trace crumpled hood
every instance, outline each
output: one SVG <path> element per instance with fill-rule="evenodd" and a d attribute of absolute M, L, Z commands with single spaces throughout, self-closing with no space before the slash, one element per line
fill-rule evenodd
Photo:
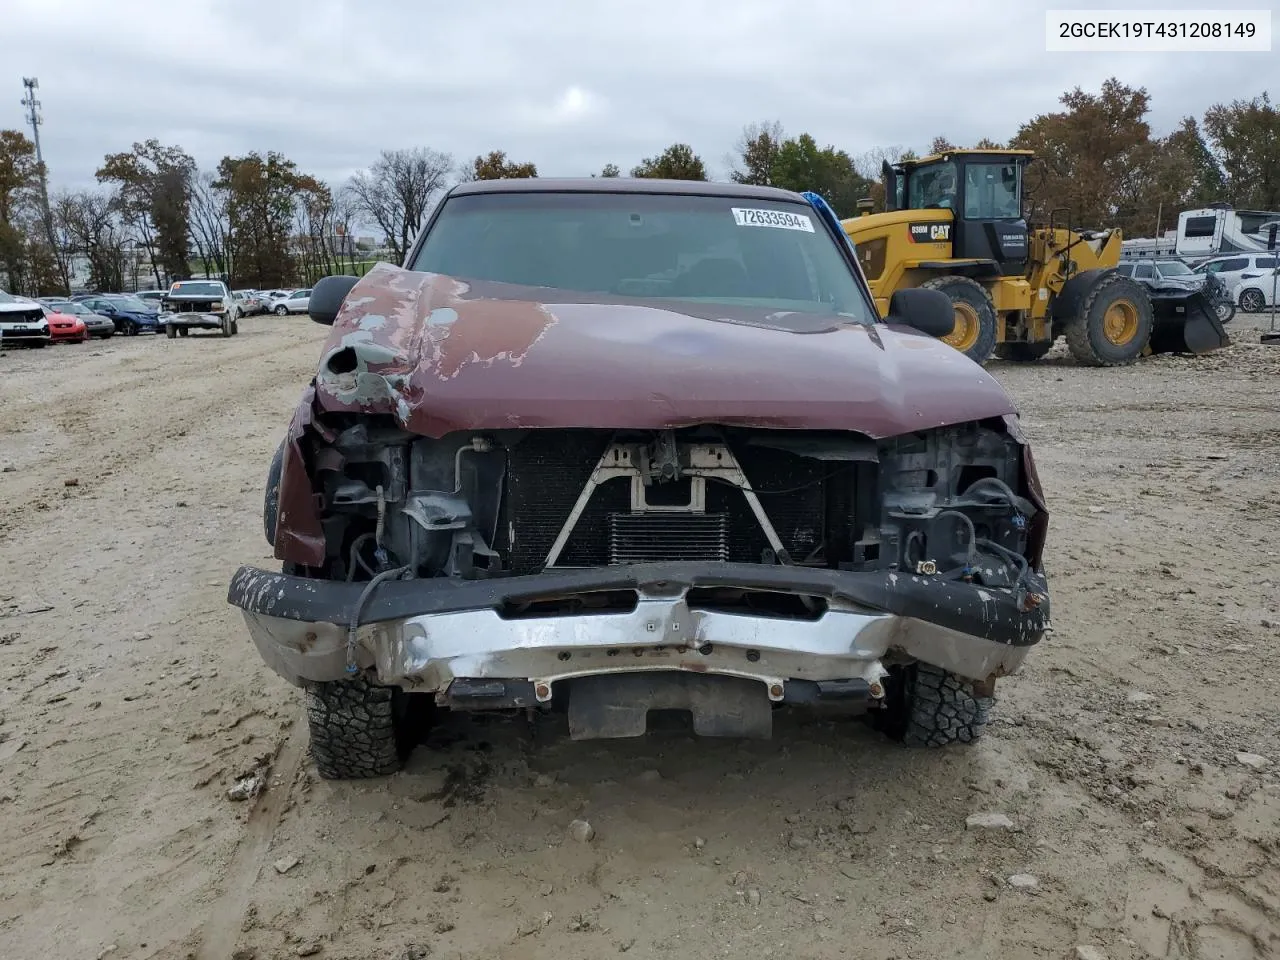
<path fill-rule="evenodd" d="M 835 318 L 714 304 L 668 303 L 556 292 L 572 300 L 543 301 L 547 290 L 476 283 L 379 264 L 351 290 L 325 344 L 315 386 L 316 403 L 321 409 L 391 414 L 409 431 L 431 437 L 466 429 L 547 428 L 662 429 L 706 423 L 753 427 L 857 431 L 876 438 L 1017 412 L 1007 394 L 989 373 L 940 340 L 904 328 L 841 323 Z"/>

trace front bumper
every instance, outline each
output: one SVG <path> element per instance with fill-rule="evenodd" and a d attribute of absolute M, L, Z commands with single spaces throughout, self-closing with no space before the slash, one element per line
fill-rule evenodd
<path fill-rule="evenodd" d="M 222 329 L 225 314 L 219 313 L 202 313 L 188 312 L 162 315 L 160 322 L 161 327 L 169 325 L 176 327 L 215 329 Z"/>
<path fill-rule="evenodd" d="M 444 578 L 384 582 L 363 603 L 352 660 L 360 668 L 373 671 L 380 683 L 433 694 L 445 706 L 490 696 L 492 706 L 522 706 L 551 700 L 560 681 L 604 675 L 672 671 L 745 678 L 765 683 L 771 701 L 802 699 L 799 694 L 859 684 L 874 698 L 893 660 L 922 660 L 978 682 L 1014 673 L 1051 626 L 1045 580 L 1037 576 L 1028 600 L 1009 591 L 902 573 L 855 573 L 794 566 L 708 563 L 657 563 L 545 572 L 537 575 L 466 581 Z M 243 566 L 231 581 L 227 601 L 242 610 L 254 643 L 272 670 L 296 686 L 348 677 L 348 630 L 366 584 L 314 580 Z M 703 607 L 689 593 L 719 587 L 816 597 L 824 608 L 807 620 Z M 604 590 L 634 595 L 634 608 L 617 612 L 515 616 L 505 612 L 511 604 L 598 594 Z"/>

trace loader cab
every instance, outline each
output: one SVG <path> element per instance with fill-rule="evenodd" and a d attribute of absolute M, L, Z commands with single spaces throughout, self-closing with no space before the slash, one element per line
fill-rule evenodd
<path fill-rule="evenodd" d="M 1003 150 L 954 151 L 883 166 L 886 206 L 888 210 L 951 210 L 953 220 L 948 232 L 954 259 L 981 261 L 992 273 L 1002 275 L 1024 275 L 1028 256 L 1028 226 L 1023 214 L 1023 170 L 1034 155 L 1029 151 Z"/>

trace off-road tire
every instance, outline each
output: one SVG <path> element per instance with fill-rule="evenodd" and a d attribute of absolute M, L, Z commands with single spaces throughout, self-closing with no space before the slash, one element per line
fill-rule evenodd
<path fill-rule="evenodd" d="M 174 324 L 165 324 L 165 334 L 168 339 L 174 339 L 177 335 L 177 329 Z"/>
<path fill-rule="evenodd" d="M 893 668 L 893 675 L 888 679 L 886 708 L 877 719 L 877 725 L 890 737 L 912 747 L 941 747 L 956 743 L 972 743 L 980 739 L 988 722 L 995 698 L 975 696 L 972 684 L 939 667 L 923 663 L 916 663 L 905 667 Z"/>
<path fill-rule="evenodd" d="M 1105 367 L 1128 365 L 1138 360 L 1149 343 L 1154 326 L 1154 311 L 1149 297 L 1139 283 L 1118 273 L 1112 273 L 1103 277 L 1091 288 L 1081 304 L 1079 314 L 1066 324 L 1065 337 L 1070 353 L 1076 362 L 1086 366 Z M 1135 329 L 1124 343 L 1117 343 L 1108 338 L 1106 331 L 1107 312 L 1121 301 L 1128 301 L 1134 312 Z"/>
<path fill-rule="evenodd" d="M 1265 298 L 1262 292 L 1254 289 L 1246 289 L 1239 294 L 1239 306 L 1241 311 L 1248 313 L 1253 313 L 1262 311 L 1265 306 Z"/>
<path fill-rule="evenodd" d="M 966 348 L 955 347 L 978 364 L 985 364 L 991 357 L 996 344 L 998 320 L 993 300 L 987 290 L 974 280 L 961 276 L 949 275 L 932 279 L 922 284 L 923 288 L 937 290 L 946 294 L 956 304 L 969 308 L 973 313 L 978 326 L 976 339 Z"/>
<path fill-rule="evenodd" d="M 363 779 L 389 775 L 401 769 L 408 750 L 404 735 L 404 693 L 397 689 L 372 684 L 361 676 L 352 679 L 311 685 L 305 692 L 310 733 L 310 751 L 318 772 L 323 779 Z"/>
<path fill-rule="evenodd" d="M 1053 346 L 1052 341 L 1023 342 L 1015 341 L 997 344 L 994 353 L 995 357 L 1002 360 L 1017 362 L 1034 362 L 1039 360 L 1049 353 Z"/>

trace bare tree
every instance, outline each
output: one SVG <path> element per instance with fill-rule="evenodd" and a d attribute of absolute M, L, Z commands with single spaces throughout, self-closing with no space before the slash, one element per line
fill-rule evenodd
<path fill-rule="evenodd" d="M 210 171 L 204 171 L 191 178 L 190 224 L 192 241 L 207 276 L 230 276 L 230 225 L 228 216 L 226 191 L 216 185 L 216 174 Z"/>
<path fill-rule="evenodd" d="M 899 161 L 907 151 L 900 145 L 885 147 L 878 147 L 868 151 L 854 158 L 854 165 L 858 174 L 865 178 L 874 182 L 880 180 L 882 173 L 882 164 L 886 162 L 893 164 Z"/>
<path fill-rule="evenodd" d="M 453 156 L 424 148 L 409 150 L 383 151 L 379 159 L 366 171 L 357 172 L 351 179 L 349 187 L 360 209 L 370 217 L 383 232 L 398 261 L 402 261 L 410 244 L 417 234 L 436 195 L 446 188 L 456 165 Z"/>
<path fill-rule="evenodd" d="M 90 263 L 90 285 L 96 289 L 106 291 L 123 289 L 126 261 L 127 232 L 118 215 L 119 201 L 112 193 L 78 192 L 64 192 L 56 197 L 53 204 L 54 219 L 58 227 L 65 235 L 74 252 L 84 255 Z"/>

